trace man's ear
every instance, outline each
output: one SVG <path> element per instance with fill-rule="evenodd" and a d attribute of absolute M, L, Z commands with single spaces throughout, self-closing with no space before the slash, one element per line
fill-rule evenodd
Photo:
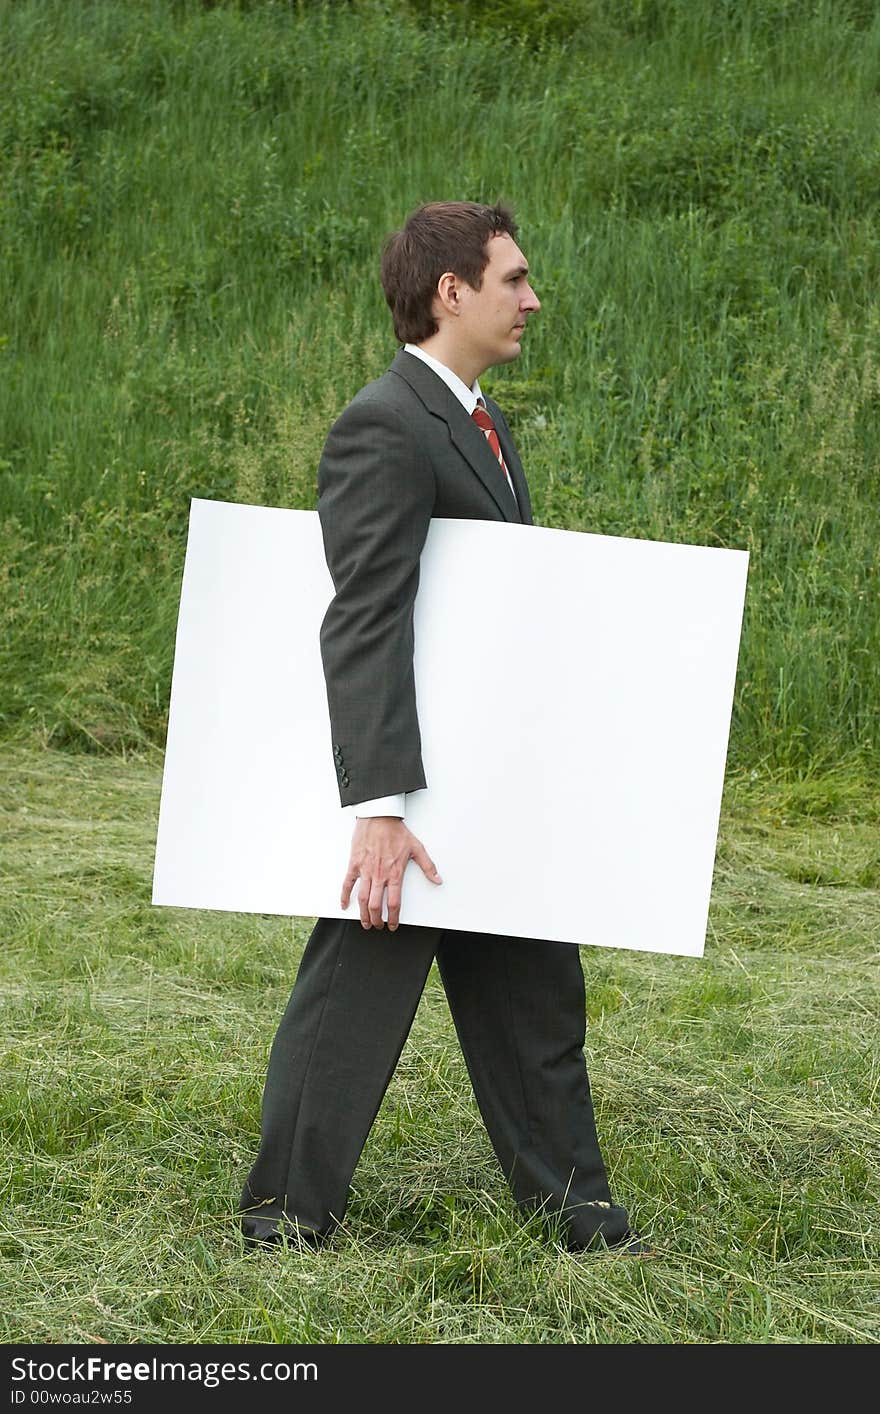
<path fill-rule="evenodd" d="M 460 298 L 459 278 L 451 270 L 442 274 L 438 282 L 435 298 L 435 304 L 439 306 L 438 313 L 445 313 L 454 317 L 458 315 L 461 303 Z"/>

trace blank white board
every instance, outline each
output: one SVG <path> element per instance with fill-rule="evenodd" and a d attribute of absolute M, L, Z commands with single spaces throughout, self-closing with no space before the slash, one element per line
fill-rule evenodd
<path fill-rule="evenodd" d="M 417 700 L 428 789 L 407 796 L 407 824 L 424 843 L 445 882 L 433 886 L 411 861 L 404 880 L 401 922 L 645 951 L 703 955 L 748 563 L 747 552 L 604 536 L 498 522 L 435 519 L 423 551 L 415 617 Z M 319 642 L 320 625 L 333 593 L 317 513 L 193 500 L 183 580 L 154 873 L 154 904 L 288 915 L 359 917 L 355 890 L 347 912 L 339 903 L 355 812 L 340 808 Z"/>

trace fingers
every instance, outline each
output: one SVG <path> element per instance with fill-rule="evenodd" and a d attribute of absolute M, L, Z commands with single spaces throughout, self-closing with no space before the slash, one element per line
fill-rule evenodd
<path fill-rule="evenodd" d="M 402 880 L 394 878 L 388 882 L 387 899 L 387 925 L 390 931 L 395 931 L 399 925 L 399 920 L 402 892 Z"/>
<path fill-rule="evenodd" d="M 381 929 L 385 926 L 386 920 L 383 914 L 383 899 L 385 895 L 386 885 L 381 878 L 362 876 L 358 896 L 358 900 L 361 924 L 366 929 L 373 927 Z M 387 925 L 390 931 L 395 931 L 399 925 L 402 890 L 400 879 L 395 878 L 388 881 L 387 888 Z"/>
<path fill-rule="evenodd" d="M 367 877 L 361 876 L 357 899 L 360 915 L 361 924 L 363 928 L 368 929 L 372 926 L 370 917 L 369 906 L 369 902 L 371 887 L 371 880 Z"/>
<path fill-rule="evenodd" d="M 442 884 L 442 878 L 424 846 L 416 837 L 405 831 L 407 839 L 394 841 L 394 848 L 387 853 L 374 849 L 354 849 L 342 887 L 341 904 L 343 909 L 348 909 L 354 884 L 360 879 L 357 900 L 361 924 L 364 929 L 384 928 L 386 920 L 383 916 L 383 901 L 387 903 L 387 924 L 390 931 L 395 931 L 399 926 L 402 897 L 402 885 L 406 864 L 410 858 L 415 860 L 429 881 L 437 885 Z"/>
<path fill-rule="evenodd" d="M 435 884 L 442 884 L 442 879 L 434 864 L 421 842 L 414 839 L 412 856 L 422 869 L 428 879 Z"/>
<path fill-rule="evenodd" d="M 383 899 L 385 891 L 385 881 L 380 877 L 374 877 L 369 887 L 368 904 L 368 914 L 371 925 L 379 929 L 384 928 L 383 909 Z"/>
<path fill-rule="evenodd" d="M 351 864 L 343 882 L 341 894 L 341 905 L 343 909 L 348 909 L 352 889 L 359 876 L 358 869 Z"/>

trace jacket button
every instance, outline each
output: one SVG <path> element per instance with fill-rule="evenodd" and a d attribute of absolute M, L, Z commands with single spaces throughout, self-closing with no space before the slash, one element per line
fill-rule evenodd
<path fill-rule="evenodd" d="M 348 787 L 350 783 L 350 779 L 347 773 L 343 772 L 342 777 L 342 783 L 344 787 Z"/>

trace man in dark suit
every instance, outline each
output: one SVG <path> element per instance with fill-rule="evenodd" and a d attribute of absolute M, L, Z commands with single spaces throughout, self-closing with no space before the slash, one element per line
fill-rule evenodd
<path fill-rule="evenodd" d="M 318 919 L 271 1051 L 262 1109 L 262 1144 L 240 1200 L 243 1232 L 253 1242 L 274 1242 L 285 1233 L 316 1242 L 329 1234 L 344 1214 L 351 1176 L 405 1041 L 432 962 L 436 959 L 476 1097 L 498 1160 L 522 1209 L 558 1215 L 570 1248 L 590 1247 L 598 1239 L 638 1256 L 648 1251 L 611 1197 L 596 1132 L 584 1055 L 585 1001 L 579 949 L 572 944 L 398 924 L 404 872 L 411 858 L 438 887 L 443 882 L 424 845 L 405 826 L 406 793 L 431 787 L 423 772 L 413 666 L 413 613 L 423 546 L 432 516 L 533 523 L 526 479 L 502 411 L 478 386 L 485 369 L 517 358 L 527 320 L 540 309 L 509 210 L 472 203 L 433 203 L 418 209 L 384 247 L 381 278 L 402 348 L 385 375 L 359 392 L 330 430 L 318 470 L 318 512 L 335 593 L 320 632 L 340 801 L 358 816 L 340 901 L 346 909 L 357 881 L 360 919 Z"/>

